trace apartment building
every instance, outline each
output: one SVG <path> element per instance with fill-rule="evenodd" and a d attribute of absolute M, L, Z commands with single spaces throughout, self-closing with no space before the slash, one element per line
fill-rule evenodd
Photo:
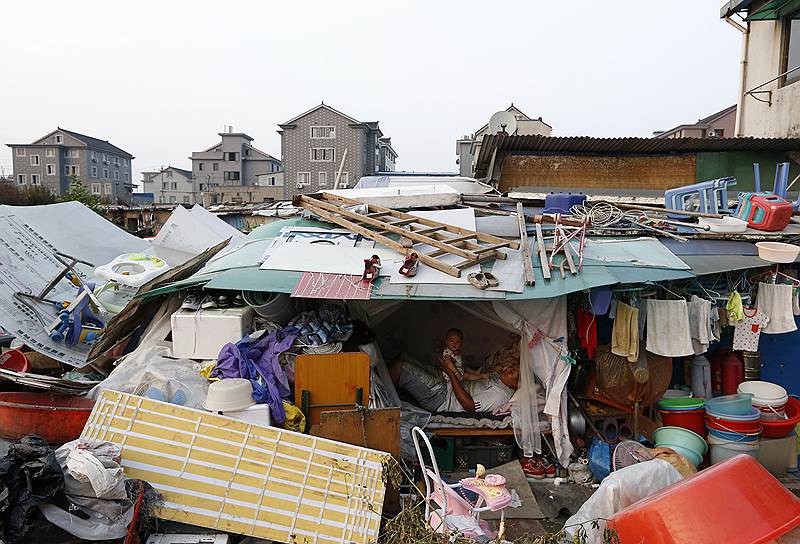
<path fill-rule="evenodd" d="M 378 122 L 361 122 L 323 103 L 279 125 L 284 174 L 284 198 L 288 200 L 297 194 L 306 194 L 333 188 L 338 175 L 340 186 L 352 187 L 362 176 L 374 174 L 379 171 L 394 171 L 398 155 L 391 145 L 391 139 L 383 135 Z"/>
<path fill-rule="evenodd" d="M 59 128 L 28 144 L 6 144 L 12 149 L 14 180 L 19 187 L 34 186 L 43 186 L 59 197 L 67 192 L 72 179 L 76 177 L 94 194 L 109 203 L 130 203 L 133 186 L 131 179 L 133 155 L 107 141 L 64 129 Z"/>
<path fill-rule="evenodd" d="M 459 166 L 459 175 L 466 177 L 473 177 L 475 169 L 475 160 L 479 153 L 483 137 L 489 130 L 489 124 L 487 123 L 472 134 L 465 135 L 456 141 L 456 162 Z M 550 136 L 553 128 L 543 121 L 542 117 L 532 118 L 523 112 L 512 103 L 505 111 L 512 113 L 516 118 L 517 127 L 514 135 L 537 135 Z"/>
<path fill-rule="evenodd" d="M 656 138 L 685 138 L 689 137 L 694 138 L 729 138 L 734 136 L 736 114 L 737 106 L 735 104 L 704 118 L 700 119 L 695 123 L 686 124 L 682 124 L 665 131 L 655 131 L 653 137 Z"/>
<path fill-rule="evenodd" d="M 282 165 L 280 160 L 252 146 L 253 138 L 244 133 L 233 132 L 233 127 L 227 127 L 226 131 L 219 133 L 221 141 L 203 151 L 192 153 L 190 158 L 192 162 L 192 176 L 198 193 L 197 202 L 222 202 L 213 195 L 219 187 L 242 187 L 257 186 L 264 175 L 277 177 L 282 171 Z M 212 193 L 211 198 L 203 198 L 204 193 Z"/>
<path fill-rule="evenodd" d="M 186 204 L 193 204 L 202 202 L 194 182 L 192 171 L 168 166 L 156 171 L 142 172 L 142 185 L 144 193 L 153 193 L 154 203 L 167 204 L 173 203 Z"/>

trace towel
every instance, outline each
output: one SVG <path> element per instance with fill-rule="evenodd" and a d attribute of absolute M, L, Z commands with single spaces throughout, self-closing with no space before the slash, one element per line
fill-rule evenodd
<path fill-rule="evenodd" d="M 666 357 L 680 357 L 694 355 L 689 326 L 688 307 L 686 300 L 660 300 L 648 299 L 647 304 L 647 337 L 646 348 L 649 352 Z"/>
<path fill-rule="evenodd" d="M 690 333 L 694 350 L 694 354 L 699 355 L 706 353 L 711 342 L 718 339 L 714 334 L 712 326 L 712 302 L 699 297 L 694 294 L 688 304 L 689 320 Z"/>
<path fill-rule="evenodd" d="M 758 311 L 763 313 L 769 317 L 769 322 L 763 327 L 762 331 L 766 334 L 780 334 L 797 330 L 792 306 L 793 292 L 793 286 L 784 284 L 759 283 L 758 289 L 757 306 Z"/>
<path fill-rule="evenodd" d="M 612 332 L 612 353 L 619 356 L 626 357 L 629 362 L 635 362 L 638 360 L 639 346 L 639 310 L 619 301 L 616 306 L 616 312 Z"/>

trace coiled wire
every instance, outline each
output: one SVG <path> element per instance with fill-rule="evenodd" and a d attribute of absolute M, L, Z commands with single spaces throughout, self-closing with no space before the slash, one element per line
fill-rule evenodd
<path fill-rule="evenodd" d="M 647 219 L 647 215 L 642 211 L 635 210 L 625 211 L 607 202 L 600 202 L 588 207 L 585 202 L 573 205 L 570 209 L 570 214 L 576 219 L 583 221 L 587 221 L 591 226 L 601 228 L 614 226 L 624 221 L 638 224 L 640 222 Z"/>

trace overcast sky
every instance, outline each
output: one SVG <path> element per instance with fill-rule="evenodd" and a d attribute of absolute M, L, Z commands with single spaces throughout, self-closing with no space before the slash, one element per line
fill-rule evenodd
<path fill-rule="evenodd" d="M 533 118 L 540 116 L 554 128 L 553 135 L 650 136 L 652 131 L 694 121 L 736 103 L 741 34 L 718 18 L 722 0 L 619 0 L 601 5 L 593 1 L 430 1 L 210 2 L 204 1 L 70 2 L 45 0 L 37 3 L 4 2 L 0 40 L 0 144 L 30 142 L 59 126 L 111 141 L 134 155 L 134 181 L 140 181 L 138 172 L 169 164 L 189 169 L 189 154 L 215 144 L 224 124 L 255 137 L 254 146 L 278 157 L 281 152 L 277 125 L 322 102 L 363 121 L 377 121 L 399 154 L 398 170 L 455 171 L 455 138 L 482 127 L 492 113 L 513 103 Z M 2 145 L 0 167 L 11 173 L 11 151 Z"/>

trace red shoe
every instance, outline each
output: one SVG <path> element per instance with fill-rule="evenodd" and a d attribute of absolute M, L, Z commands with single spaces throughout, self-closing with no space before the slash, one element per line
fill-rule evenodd
<path fill-rule="evenodd" d="M 545 478 L 545 470 L 542 465 L 540 460 L 536 458 L 525 458 L 520 461 L 521 467 L 527 479 L 540 480 Z"/>
<path fill-rule="evenodd" d="M 365 266 L 365 270 L 362 277 L 363 280 L 371 283 L 379 276 L 379 272 L 381 267 L 381 263 L 380 259 L 377 255 L 373 255 L 370 259 L 365 259 L 364 262 Z"/>
<path fill-rule="evenodd" d="M 550 462 L 545 458 L 543 457 L 541 461 L 541 464 L 543 468 L 544 474 L 546 478 L 555 478 L 556 474 L 556 469 L 554 464 Z"/>
<path fill-rule="evenodd" d="M 412 277 L 416 275 L 417 270 L 419 261 L 417 253 L 412 253 L 404 258 L 404 262 L 399 271 L 400 274 L 408 277 Z"/>

